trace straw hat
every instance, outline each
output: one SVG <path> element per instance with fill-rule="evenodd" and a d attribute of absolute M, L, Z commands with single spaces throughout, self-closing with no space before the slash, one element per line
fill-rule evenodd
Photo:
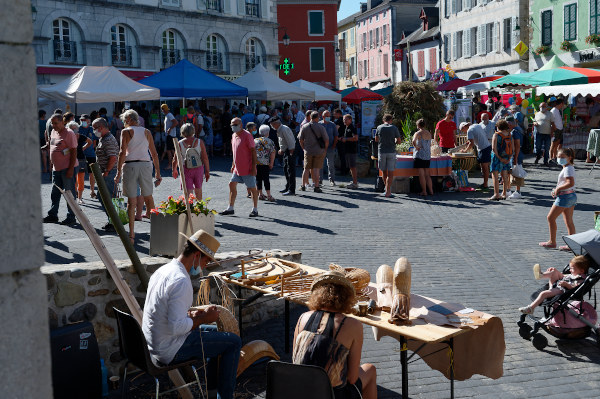
<path fill-rule="evenodd" d="M 351 281 L 347 278 L 341 273 L 337 271 L 329 271 L 316 277 L 313 282 L 311 286 L 311 291 L 324 284 L 330 283 L 340 285 L 348 288 L 355 293 L 355 289 Z"/>
<path fill-rule="evenodd" d="M 220 246 L 219 241 L 215 239 L 212 235 L 207 232 L 203 230 L 199 230 L 189 237 L 184 234 L 183 232 L 178 233 L 184 237 L 204 254 L 206 255 L 214 261 L 216 261 L 215 254 Z"/>
<path fill-rule="evenodd" d="M 170 110 L 167 104 L 165 103 L 161 105 L 161 109 L 166 112 L 169 112 Z"/>

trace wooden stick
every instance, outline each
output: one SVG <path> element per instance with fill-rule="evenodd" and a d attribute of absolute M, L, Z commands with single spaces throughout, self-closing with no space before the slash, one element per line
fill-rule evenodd
<path fill-rule="evenodd" d="M 245 265 L 246 261 L 245 260 L 241 260 L 241 278 L 243 279 L 245 275 Z"/>
<path fill-rule="evenodd" d="M 189 204 L 189 195 L 187 189 L 185 181 L 184 170 L 184 165 L 182 156 L 178 140 L 175 138 L 173 138 L 177 160 L 179 168 L 179 175 L 183 192 L 184 193 L 186 208 L 186 212 L 191 235 L 195 233 L 193 226 L 190 207 Z"/>
<path fill-rule="evenodd" d="M 65 191 L 59 188 L 67 203 L 73 211 L 90 240 L 96 251 L 106 267 L 117 288 L 123 297 L 129 310 L 141 327 L 142 324 L 143 313 L 129 286 L 122 276 L 109 252 L 87 217 L 75 201 L 70 191 Z M 173 370 L 168 373 L 171 380 L 177 386 L 184 385 L 185 381 L 178 370 Z M 178 390 L 183 399 L 193 399 L 192 394 L 188 387 L 184 387 Z M 110 206 L 113 206 L 111 201 Z"/>

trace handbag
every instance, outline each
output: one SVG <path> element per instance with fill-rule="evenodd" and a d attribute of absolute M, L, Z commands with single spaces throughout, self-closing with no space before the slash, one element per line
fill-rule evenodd
<path fill-rule="evenodd" d="M 324 149 L 325 147 L 325 142 L 323 138 L 319 136 L 320 137 L 317 137 L 311 125 L 309 123 L 309 127 L 313 135 L 316 139 L 320 148 Z"/>
<path fill-rule="evenodd" d="M 112 203 L 119 216 L 119 218 L 122 224 L 125 225 L 129 223 L 129 219 L 127 209 L 127 205 L 125 204 L 125 200 L 122 196 L 121 187 L 118 183 L 115 187 L 115 197 L 112 198 Z"/>

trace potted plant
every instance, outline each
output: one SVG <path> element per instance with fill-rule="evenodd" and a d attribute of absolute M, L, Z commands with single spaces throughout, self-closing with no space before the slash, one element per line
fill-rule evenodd
<path fill-rule="evenodd" d="M 592 44 L 598 46 L 600 45 L 600 35 L 596 34 L 591 34 L 585 38 L 585 42 L 588 44 Z"/>
<path fill-rule="evenodd" d="M 571 42 L 566 40 L 562 42 L 560 46 L 560 49 L 564 51 L 570 51 L 574 48 L 574 44 Z"/>
<path fill-rule="evenodd" d="M 534 50 L 535 55 L 546 55 L 550 50 L 550 46 L 542 45 L 537 48 Z"/>
<path fill-rule="evenodd" d="M 413 155 L 408 151 L 412 145 L 412 133 L 414 129 L 414 124 L 413 119 L 410 114 L 407 114 L 404 119 L 400 121 L 401 132 L 402 136 L 402 142 L 396 145 L 396 150 L 397 154 L 404 155 Z"/>
<path fill-rule="evenodd" d="M 181 252 L 185 239 L 178 233 L 181 232 L 189 236 L 195 232 L 190 229 L 187 217 L 185 197 L 182 195 L 176 199 L 171 196 L 165 201 L 161 202 L 157 208 L 151 210 L 150 255 L 176 256 Z M 208 207 L 209 197 L 205 200 L 199 200 L 192 194 L 187 198 L 192 216 L 192 225 L 194 230 L 202 229 L 213 235 L 215 231 L 214 224 L 214 217 L 217 211 Z"/>

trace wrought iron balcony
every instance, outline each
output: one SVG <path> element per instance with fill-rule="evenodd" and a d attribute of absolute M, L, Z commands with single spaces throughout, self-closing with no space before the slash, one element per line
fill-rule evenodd
<path fill-rule="evenodd" d="M 246 5 L 246 15 L 249 16 L 259 17 L 259 4 L 251 3 L 250 4 L 247 0 Z"/>
<path fill-rule="evenodd" d="M 133 62 L 132 61 L 132 46 L 121 46 L 111 45 L 111 57 L 113 65 L 124 66 L 132 66 Z"/>
<path fill-rule="evenodd" d="M 206 55 L 206 67 L 208 71 L 213 72 L 224 72 L 223 54 L 218 52 L 207 52 Z"/>
<path fill-rule="evenodd" d="M 222 0 L 207 0 L 206 4 L 207 10 L 211 10 L 219 12 L 221 12 L 223 11 L 222 4 Z"/>
<path fill-rule="evenodd" d="M 246 71 L 248 71 L 252 70 L 255 66 L 261 63 L 261 57 L 259 56 L 252 56 L 246 55 L 245 60 L 246 67 Z"/>
<path fill-rule="evenodd" d="M 165 48 L 161 49 L 162 55 L 162 63 L 163 69 L 167 68 L 172 66 L 181 60 L 181 50 L 177 49 L 163 49 Z"/>
<path fill-rule="evenodd" d="M 53 40 L 54 58 L 54 62 L 61 63 L 68 63 L 77 64 L 77 42 L 73 41 L 69 41 Z"/>

